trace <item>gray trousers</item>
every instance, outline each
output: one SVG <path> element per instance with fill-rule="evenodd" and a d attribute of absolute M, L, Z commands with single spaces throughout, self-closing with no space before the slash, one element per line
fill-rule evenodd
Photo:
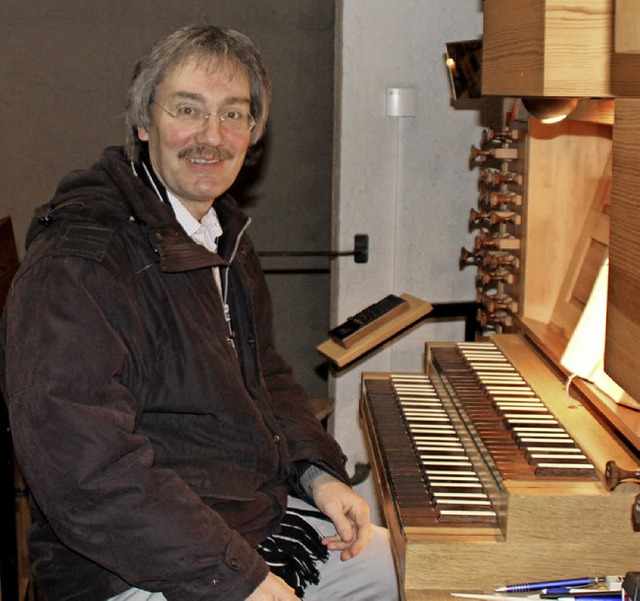
<path fill-rule="evenodd" d="M 373 540 L 361 554 L 345 562 L 341 561 L 338 552 L 330 552 L 329 560 L 325 563 L 319 563 L 320 579 L 318 585 L 309 586 L 305 592 L 304 601 L 331 601 L 338 600 L 361 601 L 397 601 L 399 597 L 396 573 L 389 543 L 389 534 L 387 530 L 378 526 L 373 526 Z M 160 593 L 152 593 L 133 588 L 107 601 L 164 601 L 165 597 Z M 332 523 L 325 520 L 305 517 L 305 520 L 318 530 L 323 537 L 336 533 Z M 298 499 L 289 497 L 289 506 L 298 508 L 311 509 L 308 505 Z"/>

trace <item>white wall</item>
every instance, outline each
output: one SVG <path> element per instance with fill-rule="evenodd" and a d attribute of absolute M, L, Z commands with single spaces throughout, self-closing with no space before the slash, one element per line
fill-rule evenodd
<path fill-rule="evenodd" d="M 479 143 L 482 130 L 478 110 L 456 110 L 451 106 L 449 84 L 443 58 L 446 42 L 480 38 L 482 30 L 482 0 L 342 0 L 339 4 L 337 71 L 336 153 L 334 207 L 334 247 L 343 250 L 352 248 L 354 233 L 368 233 L 370 238 L 369 263 L 362 265 L 342 258 L 336 265 L 333 283 L 332 326 L 389 293 L 408 293 L 432 302 L 471 301 L 475 296 L 474 270 L 457 268 L 461 246 L 471 247 L 473 239 L 467 227 L 470 208 L 476 204 L 478 172 L 469 168 L 470 145 Z M 349 456 L 351 471 L 356 462 L 369 462 L 357 420 L 361 371 L 421 371 L 425 340 L 462 340 L 464 327 L 459 323 L 426 323 L 374 356 L 332 377 L 331 392 L 338 402 L 331 424 L 332 431 Z M 412 118 L 386 117 L 385 94 L 386 87 L 410 87 L 416 90 L 416 115 Z M 371 478 L 358 489 L 375 505 Z"/>

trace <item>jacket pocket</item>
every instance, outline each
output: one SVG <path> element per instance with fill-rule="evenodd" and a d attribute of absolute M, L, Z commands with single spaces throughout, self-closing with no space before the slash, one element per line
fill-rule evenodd
<path fill-rule="evenodd" d="M 217 458 L 193 460 L 193 458 L 175 459 L 163 462 L 165 467 L 174 470 L 202 499 L 225 501 L 229 500 L 242 501 L 250 501 L 255 499 L 257 484 L 256 458 Z"/>

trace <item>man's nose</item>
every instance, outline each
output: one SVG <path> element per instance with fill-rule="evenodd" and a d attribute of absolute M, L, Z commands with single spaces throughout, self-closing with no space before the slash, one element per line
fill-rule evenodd
<path fill-rule="evenodd" d="M 223 129 L 222 122 L 218 115 L 214 114 L 210 114 L 207 119 L 204 120 L 202 126 L 198 132 L 198 139 L 206 140 L 213 145 L 217 145 L 221 143 L 223 139 L 224 130 Z"/>

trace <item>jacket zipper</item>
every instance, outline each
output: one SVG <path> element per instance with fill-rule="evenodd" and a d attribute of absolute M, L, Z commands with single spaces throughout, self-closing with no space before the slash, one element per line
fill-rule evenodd
<path fill-rule="evenodd" d="M 228 303 L 228 293 L 229 273 L 230 267 L 233 262 L 238 250 L 241 237 L 251 223 L 251 219 L 249 216 L 245 224 L 238 234 L 233 250 L 228 261 L 229 267 L 224 267 L 224 278 L 221 283 L 223 290 L 222 298 L 223 304 L 223 308 L 229 331 L 229 341 L 237 356 L 238 353 L 234 339 L 235 335 L 231 322 L 230 309 Z M 279 465 L 278 471 L 281 477 L 286 478 L 280 437 L 278 433 L 278 428 L 268 419 L 264 411 L 260 410 L 265 425 L 271 433 L 273 442 L 278 447 Z"/>
<path fill-rule="evenodd" d="M 222 300 L 224 316 L 228 330 L 228 341 L 236 353 L 237 355 L 237 351 L 234 339 L 235 335 L 231 321 L 231 317 L 230 308 L 228 302 L 229 267 L 221 267 L 224 271 L 224 278 L 222 282 Z M 228 261 L 230 265 L 234 260 L 238 250 L 241 237 L 249 226 L 251 222 L 251 218 L 249 217 L 237 236 L 232 252 Z"/>

